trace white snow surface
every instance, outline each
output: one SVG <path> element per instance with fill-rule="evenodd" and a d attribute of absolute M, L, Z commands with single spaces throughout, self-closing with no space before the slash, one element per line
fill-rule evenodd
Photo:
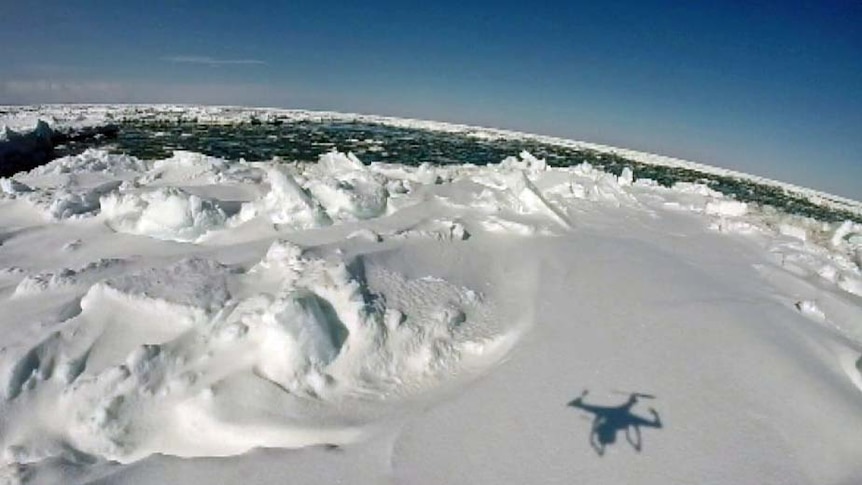
<path fill-rule="evenodd" d="M 5 113 L 0 116 L 0 141 L 4 141 L 19 135 L 30 133 L 39 128 L 39 121 L 43 123 L 42 129 L 47 128 L 55 132 L 69 132 L 103 125 L 111 123 L 116 109 L 106 106 L 99 107 L 92 106 L 72 108 L 68 106 L 63 108 L 58 107 L 0 106 Z"/>
<path fill-rule="evenodd" d="M 586 166 L 554 169 L 525 151 L 491 166 L 412 167 L 390 164 L 365 165 L 350 153 L 324 152 L 317 163 L 227 161 L 182 151 L 165 160 L 139 160 L 92 149 L 0 182 L 0 483 L 555 483 L 848 484 L 862 481 L 862 225 L 826 224 L 731 200 L 701 185 L 682 184 L 670 189 L 630 176 L 615 177 Z M 633 391 L 647 393 L 621 419 L 643 419 L 638 451 L 620 427 L 614 441 L 597 447 L 588 406 L 621 406 Z"/>

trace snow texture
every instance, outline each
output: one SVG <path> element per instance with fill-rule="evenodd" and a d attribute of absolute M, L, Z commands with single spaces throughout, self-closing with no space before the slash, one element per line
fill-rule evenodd
<path fill-rule="evenodd" d="M 353 155 L 330 150 L 313 163 L 270 161 L 236 162 L 180 151 L 163 160 L 143 160 L 91 150 L 0 181 L 0 476 L 0 483 L 284 483 L 502 483 L 858 483 L 862 417 L 862 226 L 853 222 L 825 223 L 734 200 L 697 183 L 663 187 L 623 171 L 619 178 L 586 165 L 558 169 L 524 151 L 489 166 L 365 164 Z M 164 106 L 158 107 L 53 107 L 20 116 L 88 118 L 193 116 L 227 124 L 255 115 L 318 120 L 336 115 L 293 111 Z M 516 136 L 508 132 L 385 118 L 397 126 L 457 131 L 479 137 Z M 829 198 L 831 204 L 853 208 L 852 202 Z M 362 115 L 337 115 L 348 119 L 382 120 Z M 629 401 L 627 411 L 607 414 Z"/>

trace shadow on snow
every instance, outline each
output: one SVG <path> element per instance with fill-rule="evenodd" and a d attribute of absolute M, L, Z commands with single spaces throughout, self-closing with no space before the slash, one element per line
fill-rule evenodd
<path fill-rule="evenodd" d="M 632 393 L 626 402 L 616 406 L 603 406 L 587 404 L 583 401 L 589 391 L 585 390 L 579 397 L 568 403 L 568 406 L 575 407 L 593 415 L 593 420 L 589 437 L 589 443 L 599 456 L 603 456 L 608 445 L 615 443 L 619 432 L 624 431 L 628 443 L 639 453 L 642 447 L 641 427 L 662 428 L 662 423 L 658 413 L 652 408 L 648 409 L 653 419 L 645 418 L 632 413 L 632 409 L 640 399 L 655 399 L 652 395 L 637 393 Z"/>

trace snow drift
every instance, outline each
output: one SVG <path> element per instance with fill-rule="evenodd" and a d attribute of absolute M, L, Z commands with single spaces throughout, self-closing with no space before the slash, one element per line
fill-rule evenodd
<path fill-rule="evenodd" d="M 852 483 L 859 480 L 862 319 L 862 227 L 855 222 L 825 223 L 738 202 L 697 183 L 664 187 L 624 170 L 618 177 L 585 165 L 556 169 L 527 151 L 488 166 L 456 165 L 443 167 L 366 164 L 350 153 L 323 152 L 317 162 L 231 161 L 180 151 L 163 160 L 145 160 L 93 150 L 0 181 L 0 481 L 41 483 L 200 481 L 317 483 L 324 475 L 336 482 L 507 483 L 584 481 L 590 483 Z M 664 427 L 644 431 L 642 450 L 611 444 L 599 459 L 589 444 L 590 426 L 567 404 L 586 388 L 595 402 L 613 406 L 625 401 L 613 389 L 655 393 L 654 408 Z"/>

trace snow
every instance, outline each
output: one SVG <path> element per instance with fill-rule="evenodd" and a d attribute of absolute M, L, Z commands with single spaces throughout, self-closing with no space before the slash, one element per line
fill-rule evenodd
<path fill-rule="evenodd" d="M 33 120 L 24 118 L 26 121 L 19 119 L 8 120 L 4 118 L 5 123 L 0 126 L 0 142 L 14 142 L 28 137 L 36 139 L 46 138 L 51 136 L 53 131 L 50 125 L 43 120 L 39 119 Z"/>
<path fill-rule="evenodd" d="M 199 239 L 211 231 L 223 227 L 226 221 L 225 213 L 211 200 L 206 200 L 177 188 L 169 187 L 140 192 L 112 193 L 102 197 L 99 201 L 101 212 L 106 224 L 118 232 L 141 235 L 167 240 L 182 241 L 193 241 Z"/>
<path fill-rule="evenodd" d="M 244 204 L 239 215 L 241 222 L 252 219 L 264 213 L 274 224 L 288 224 L 298 229 L 318 227 L 331 224 L 331 220 L 317 201 L 312 198 L 297 182 L 287 170 L 279 166 L 268 168 L 266 173 L 270 188 L 268 193 L 261 199 Z"/>
<path fill-rule="evenodd" d="M 266 122 L 275 121 L 289 122 L 302 121 L 332 121 L 380 124 L 400 128 L 429 130 L 447 133 L 454 133 L 486 139 L 530 140 L 560 146 L 611 153 L 646 164 L 689 169 L 713 175 L 734 177 L 760 184 L 780 188 L 790 193 L 810 199 L 818 204 L 862 214 L 862 202 L 849 199 L 761 177 L 675 158 L 586 142 L 485 127 L 479 127 L 434 121 L 387 117 L 378 115 L 286 109 L 224 106 L 167 105 L 44 105 L 37 107 L 6 107 L 7 111 L 12 111 L 19 115 L 23 112 L 27 116 L 46 117 L 63 126 L 96 126 L 120 119 L 130 119 L 160 121 L 175 121 L 179 118 L 207 123 L 229 125 L 257 120 Z"/>
<path fill-rule="evenodd" d="M 149 166 L 146 161 L 124 155 L 110 154 L 104 151 L 89 149 L 82 154 L 55 160 L 32 170 L 35 175 L 47 175 L 80 174 L 84 173 L 117 176 L 129 172 L 136 173 L 148 170 Z"/>
<path fill-rule="evenodd" d="M 487 140 L 507 139 L 512 140 L 527 140 L 554 145 L 610 153 L 646 164 L 688 169 L 719 176 L 727 176 L 782 189 L 788 192 L 814 201 L 818 204 L 862 214 L 862 202 L 849 199 L 761 177 L 675 158 L 586 142 L 485 127 L 480 127 L 433 121 L 390 117 L 366 114 L 314 111 L 295 109 L 258 108 L 231 106 L 166 105 L 43 105 L 39 106 L 0 106 L 5 113 L 0 118 L 0 124 L 26 129 L 34 126 L 39 119 L 46 121 L 49 126 L 64 131 L 71 131 L 110 124 L 118 120 L 133 120 L 174 122 L 179 119 L 192 120 L 207 124 L 231 125 L 255 120 L 264 122 L 331 121 L 380 124 L 400 128 L 427 130 L 448 133 L 455 133 Z"/>
<path fill-rule="evenodd" d="M 32 189 L 26 185 L 13 179 L 4 178 L 0 178 L 0 191 L 9 196 L 13 196 L 18 194 L 22 194 L 31 191 Z"/>
<path fill-rule="evenodd" d="M 143 160 L 93 150 L 0 181 L 0 473 L 0 483 L 284 483 L 505 483 L 857 483 L 860 479 L 862 372 L 862 227 L 852 222 L 829 224 L 741 203 L 697 183 L 663 187 L 624 172 L 617 178 L 586 165 L 558 169 L 524 151 L 486 167 L 370 164 L 337 150 L 321 153 L 317 163 L 270 161 L 232 162 L 185 151 L 163 160 Z M 647 393 L 626 413 L 661 425 L 641 425 L 639 450 L 630 445 L 622 426 L 598 456 L 589 406 L 621 406 L 633 391 Z M 258 111 L 225 108 L 104 108 L 101 115 L 193 113 L 228 122 Z M 407 120 L 399 124 L 441 127 Z"/>
<path fill-rule="evenodd" d="M 45 133 L 60 132 L 65 133 L 108 124 L 114 120 L 108 114 L 114 110 L 95 107 L 84 110 L 69 110 L 67 106 L 62 108 L 26 107 L 4 107 L 3 114 L 0 118 L 0 141 L 7 141 L 18 135 L 23 135 L 33 132 L 41 132 Z"/>
<path fill-rule="evenodd" d="M 730 200 L 720 200 L 716 201 L 711 201 L 706 204 L 705 209 L 705 213 L 712 215 L 738 217 L 745 215 L 747 211 L 747 204 L 741 202 Z"/>

